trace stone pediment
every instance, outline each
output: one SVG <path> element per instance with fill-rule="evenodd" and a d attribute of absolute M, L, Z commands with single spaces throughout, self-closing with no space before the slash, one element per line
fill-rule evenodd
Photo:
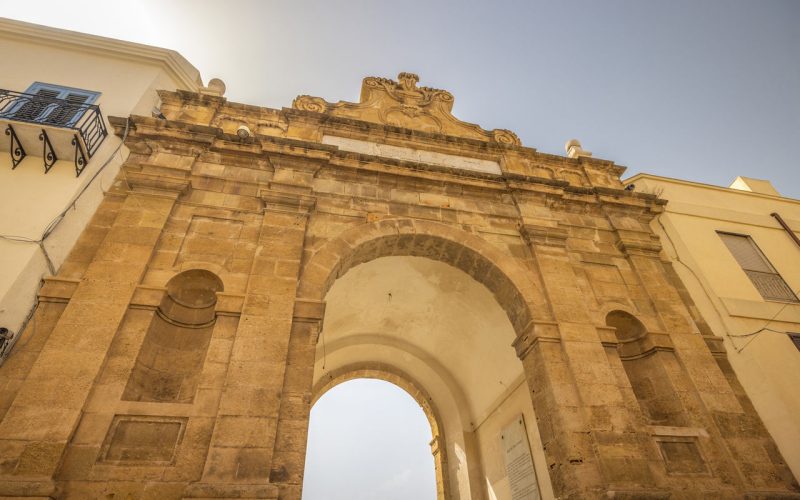
<path fill-rule="evenodd" d="M 330 114 L 335 116 L 428 132 L 511 145 L 521 145 L 519 138 L 512 131 L 501 129 L 487 131 L 477 125 L 461 121 L 452 115 L 453 95 L 445 90 L 417 86 L 419 78 L 415 73 L 399 73 L 398 81 L 377 77 L 368 77 L 363 80 L 359 103 L 341 101 L 337 103 L 330 103 L 319 97 L 304 95 L 298 96 L 293 103 L 293 109 Z"/>

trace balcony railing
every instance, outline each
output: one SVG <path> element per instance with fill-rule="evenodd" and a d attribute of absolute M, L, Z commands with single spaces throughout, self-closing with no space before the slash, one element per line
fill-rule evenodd
<path fill-rule="evenodd" d="M 10 137 L 10 150 L 14 169 L 31 149 L 32 144 L 24 138 L 21 129 L 25 128 L 33 130 L 41 144 L 46 173 L 59 157 L 63 157 L 65 148 L 73 149 L 76 172 L 79 176 L 88 161 L 93 156 L 108 134 L 100 109 L 97 105 L 75 103 L 65 99 L 53 98 L 0 89 L 0 121 L 6 123 L 5 134 Z M 52 135 L 60 129 L 68 133 L 67 141 L 62 148 L 55 137 L 49 137 L 48 132 Z"/>

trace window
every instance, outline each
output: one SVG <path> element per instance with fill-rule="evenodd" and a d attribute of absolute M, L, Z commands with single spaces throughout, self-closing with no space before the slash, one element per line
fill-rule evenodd
<path fill-rule="evenodd" d="M 789 336 L 796 348 L 800 351 L 800 333 L 788 333 Z"/>
<path fill-rule="evenodd" d="M 793 292 L 749 236 L 722 232 L 718 232 L 720 237 L 761 295 L 764 299 L 791 302 L 800 302 Z"/>
<path fill-rule="evenodd" d="M 30 121 L 68 127 L 74 125 L 81 117 L 86 109 L 86 105 L 91 104 L 97 99 L 100 93 L 67 87 L 35 82 L 24 92 L 37 97 L 23 101 L 13 112 L 13 117 L 20 120 Z"/>

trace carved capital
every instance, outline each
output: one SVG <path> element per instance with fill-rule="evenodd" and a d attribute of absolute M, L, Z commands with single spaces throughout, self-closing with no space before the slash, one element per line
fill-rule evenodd
<path fill-rule="evenodd" d="M 627 238 L 620 237 L 620 238 L 615 244 L 615 245 L 619 251 L 627 255 L 639 255 L 657 258 L 662 248 L 656 236 L 649 239 Z"/>
<path fill-rule="evenodd" d="M 557 323 L 553 322 L 537 322 L 532 324 L 531 328 L 525 333 L 517 337 L 512 344 L 519 359 L 523 360 L 534 346 L 540 342 L 560 342 L 561 338 Z"/>
<path fill-rule="evenodd" d="M 668 334 L 664 333 L 649 332 L 644 335 L 635 339 L 622 341 L 618 342 L 619 355 L 621 359 L 636 359 L 648 356 L 657 351 L 665 351 L 674 352 L 674 345 Z"/>
<path fill-rule="evenodd" d="M 285 212 L 291 212 L 304 215 L 308 215 L 315 205 L 316 199 L 314 196 L 297 192 L 283 191 L 285 190 L 269 189 L 261 189 L 260 196 L 264 204 L 264 209 Z"/>
<path fill-rule="evenodd" d="M 39 292 L 39 301 L 43 302 L 68 303 L 80 283 L 80 280 L 71 279 L 54 276 L 50 276 L 43 279 L 44 283 Z"/>
<path fill-rule="evenodd" d="M 713 356 L 718 357 L 726 357 L 727 353 L 726 348 L 724 344 L 723 338 L 715 335 L 703 335 L 703 338 L 708 348 Z"/>
<path fill-rule="evenodd" d="M 435 435 L 429 444 L 431 448 L 431 451 L 434 456 L 435 457 L 441 453 L 443 447 L 441 442 L 441 438 L 439 435 Z"/>
<path fill-rule="evenodd" d="M 326 303 L 322 301 L 307 299 L 296 298 L 293 313 L 293 319 L 296 321 L 320 321 L 324 318 Z"/>
<path fill-rule="evenodd" d="M 309 334 L 309 341 L 311 345 L 316 345 L 323 326 L 326 303 L 322 301 L 296 298 L 293 313 L 293 322 L 296 326 L 305 325 Z"/>
<path fill-rule="evenodd" d="M 559 247 L 565 247 L 568 235 L 568 229 L 556 226 L 548 226 L 532 224 L 523 224 L 520 229 L 522 235 L 530 245 L 539 245 Z"/>

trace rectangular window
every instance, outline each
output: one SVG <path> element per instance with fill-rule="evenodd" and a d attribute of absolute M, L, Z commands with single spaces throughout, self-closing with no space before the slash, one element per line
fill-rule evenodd
<path fill-rule="evenodd" d="M 749 236 L 722 232 L 718 232 L 720 237 L 761 295 L 764 299 L 791 302 L 800 302 L 793 292 Z"/>
<path fill-rule="evenodd" d="M 97 99 L 100 93 L 85 90 L 43 83 L 35 82 L 24 92 L 36 97 L 24 101 L 13 111 L 13 117 L 17 119 L 60 126 L 71 126 L 78 121 L 86 110 L 86 105 L 91 104 Z"/>

